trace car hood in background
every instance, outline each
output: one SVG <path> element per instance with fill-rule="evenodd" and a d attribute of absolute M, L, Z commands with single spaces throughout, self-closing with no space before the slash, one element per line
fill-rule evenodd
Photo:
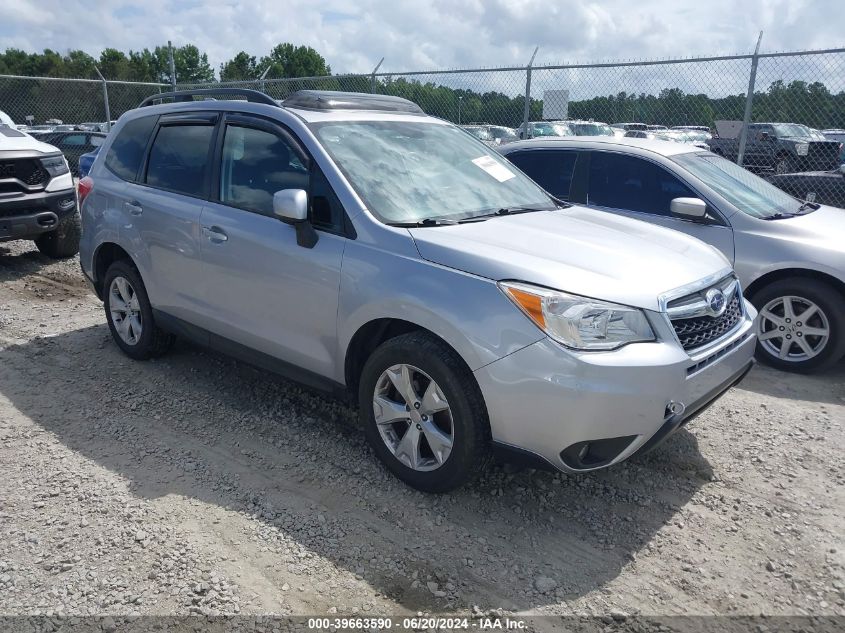
<path fill-rule="evenodd" d="M 59 152 L 59 150 L 53 146 L 42 142 L 27 134 L 16 129 L 6 126 L 0 125 L 0 152 L 26 151 L 31 152 L 33 151 L 46 154 Z"/>
<path fill-rule="evenodd" d="M 791 259 L 817 262 L 839 269 L 845 269 L 845 209 L 822 205 L 817 210 L 803 215 L 775 220 L 759 220 L 755 222 L 754 234 L 780 241 L 782 247 L 792 252 Z"/>
<path fill-rule="evenodd" d="M 658 297 L 663 293 L 701 280 L 730 267 L 728 261 L 712 247 L 676 231 L 635 220 L 579 207 L 533 212 L 492 218 L 481 222 L 435 227 L 415 228 L 410 230 L 421 256 L 426 260 L 494 280 L 515 280 L 532 283 L 581 295 L 653 310 L 659 310 Z"/>

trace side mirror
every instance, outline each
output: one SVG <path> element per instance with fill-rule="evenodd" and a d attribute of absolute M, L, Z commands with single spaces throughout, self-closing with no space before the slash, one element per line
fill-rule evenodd
<path fill-rule="evenodd" d="M 670 210 L 673 215 L 690 219 L 700 219 L 706 216 L 707 205 L 703 200 L 696 198 L 679 197 L 672 200 L 670 204 Z"/>
<path fill-rule="evenodd" d="M 308 195 L 303 189 L 285 189 L 275 192 L 273 199 L 273 212 L 282 221 L 293 225 L 296 231 L 297 244 L 307 248 L 313 248 L 319 239 L 317 234 L 308 218 Z"/>
<path fill-rule="evenodd" d="M 307 193 L 301 189 L 285 189 L 275 192 L 273 199 L 273 211 L 276 216 L 282 220 L 289 223 L 297 223 L 307 220 L 308 204 Z"/>

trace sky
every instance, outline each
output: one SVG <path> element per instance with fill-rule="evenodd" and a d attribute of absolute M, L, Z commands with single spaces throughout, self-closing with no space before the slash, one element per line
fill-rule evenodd
<path fill-rule="evenodd" d="M 762 51 L 775 51 L 845 46 L 842 0 L 609 0 L 601 2 L 561 0 L 355 0 L 252 0 L 240 2 L 225 0 L 6 0 L 0 3 L 0 49 L 14 47 L 29 51 L 81 49 L 95 56 L 104 48 L 133 49 L 152 48 L 169 40 L 176 46 L 192 43 L 207 53 L 214 69 L 241 50 L 260 57 L 281 41 L 312 46 L 324 56 L 334 72 L 369 72 L 384 57 L 383 71 L 399 71 L 525 65 L 536 45 L 540 47 L 535 64 L 679 57 L 750 52 L 761 29 L 764 33 Z"/>

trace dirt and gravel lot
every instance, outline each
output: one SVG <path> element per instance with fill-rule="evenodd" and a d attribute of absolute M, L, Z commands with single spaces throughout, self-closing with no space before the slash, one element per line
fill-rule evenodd
<path fill-rule="evenodd" d="M 845 509 L 843 448 L 845 433 L 845 367 L 810 378 L 757 367 L 743 384 L 652 454 L 596 474 L 575 477 L 495 467 L 473 486 L 443 497 L 416 493 L 387 474 L 369 451 L 348 407 L 237 362 L 181 344 L 159 361 L 139 363 L 122 356 L 111 341 L 100 303 L 87 291 L 76 260 L 54 263 L 41 256 L 28 242 L 0 245 L 0 614 L 383 614 L 504 611 L 535 614 L 662 615 L 685 614 L 845 614 Z"/>

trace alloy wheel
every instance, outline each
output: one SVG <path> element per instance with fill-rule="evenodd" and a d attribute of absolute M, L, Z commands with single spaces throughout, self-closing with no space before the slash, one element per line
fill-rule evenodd
<path fill-rule="evenodd" d="M 143 328 L 143 319 L 137 294 L 129 281 L 121 275 L 112 280 L 109 290 L 109 309 L 112 322 L 117 333 L 124 342 L 129 345 L 136 345 L 140 339 Z"/>
<path fill-rule="evenodd" d="M 441 389 L 430 376 L 418 368 L 408 364 L 398 364 L 385 369 L 376 383 L 373 399 L 373 411 L 379 434 L 392 455 L 404 465 L 416 471 L 432 471 L 443 465 L 451 453 L 454 442 L 454 428 L 451 409 Z"/>
<path fill-rule="evenodd" d="M 758 339 L 765 350 L 774 357 L 790 362 L 804 362 L 815 357 L 822 352 L 830 339 L 830 324 L 823 310 L 815 303 L 806 298 L 795 296 L 783 296 L 771 300 L 760 311 L 758 330 Z"/>

